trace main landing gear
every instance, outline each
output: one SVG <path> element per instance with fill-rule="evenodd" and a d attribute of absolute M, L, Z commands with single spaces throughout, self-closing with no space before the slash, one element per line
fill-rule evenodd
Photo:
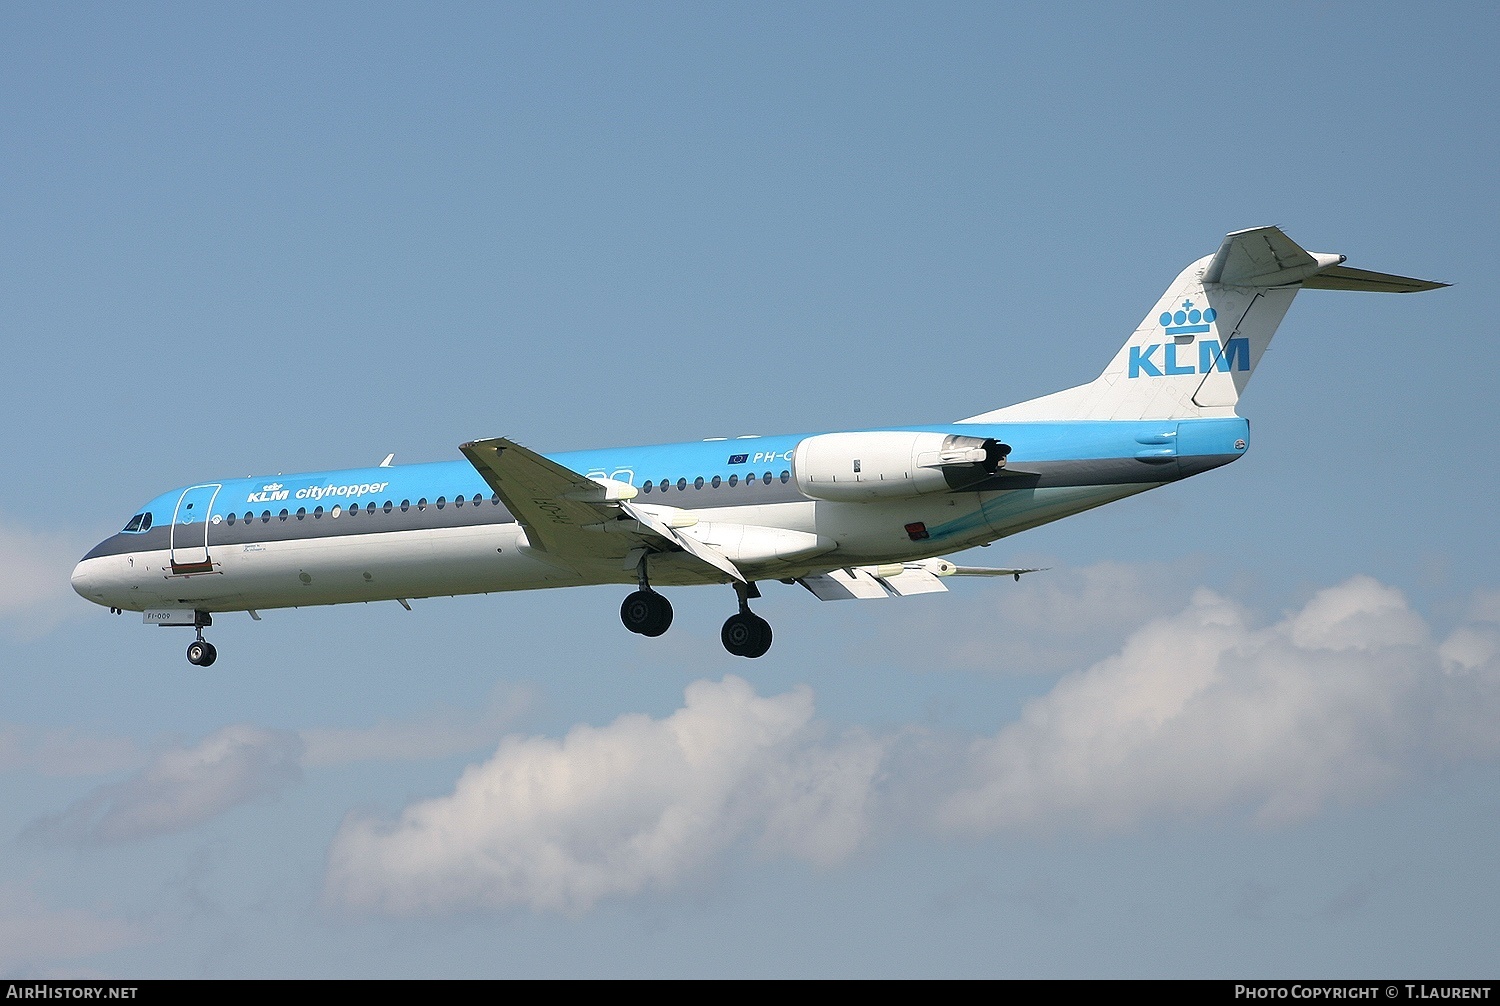
<path fill-rule="evenodd" d="M 627 630 L 650 637 L 660 636 L 670 627 L 673 617 L 673 610 L 667 598 L 651 589 L 648 581 L 646 559 L 643 555 L 638 566 L 639 589 L 627 596 L 620 608 L 621 619 Z"/>
<path fill-rule="evenodd" d="M 211 625 L 211 616 L 206 612 L 196 612 L 194 623 L 196 638 L 188 647 L 186 653 L 188 662 L 196 666 L 207 667 L 213 664 L 218 656 L 215 646 L 203 639 L 202 629 L 206 626 Z"/>
<path fill-rule="evenodd" d="M 748 599 L 761 596 L 755 584 L 734 583 L 741 610 L 724 622 L 721 632 L 721 640 L 726 650 L 733 655 L 756 659 L 765 654 L 771 646 L 773 634 L 769 622 L 749 610 Z"/>
<path fill-rule="evenodd" d="M 773 633 L 769 622 L 750 611 L 748 600 L 762 596 L 754 583 L 734 583 L 740 610 L 725 622 L 721 631 L 721 641 L 730 654 L 754 659 L 765 654 L 771 646 Z M 632 632 L 650 637 L 660 636 L 670 627 L 673 617 L 672 607 L 665 597 L 651 589 L 648 579 L 646 559 L 643 555 L 638 566 L 638 589 L 626 597 L 620 608 L 621 622 Z"/>

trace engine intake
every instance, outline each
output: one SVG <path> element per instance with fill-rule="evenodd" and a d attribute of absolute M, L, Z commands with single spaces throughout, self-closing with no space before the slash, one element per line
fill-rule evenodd
<path fill-rule="evenodd" d="M 793 454 L 793 471 L 798 488 L 809 497 L 833 501 L 857 501 L 909 497 L 931 493 L 963 490 L 977 485 L 1003 468 L 1011 448 L 995 439 L 926 432 L 886 431 L 854 433 L 831 433 L 807 438 L 799 443 Z"/>

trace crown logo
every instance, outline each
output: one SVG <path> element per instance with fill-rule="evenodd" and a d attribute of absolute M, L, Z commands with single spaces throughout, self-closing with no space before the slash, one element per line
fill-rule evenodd
<path fill-rule="evenodd" d="M 1210 326 L 1217 316 L 1216 310 L 1211 307 L 1201 310 L 1194 307 L 1192 299 L 1184 299 L 1181 309 L 1174 312 L 1164 311 L 1159 317 L 1159 322 L 1165 329 L 1166 335 L 1173 336 L 1202 334 L 1210 332 Z"/>
<path fill-rule="evenodd" d="M 279 483 L 273 483 L 264 486 L 262 491 L 267 492 L 272 492 L 281 490 L 284 487 Z"/>

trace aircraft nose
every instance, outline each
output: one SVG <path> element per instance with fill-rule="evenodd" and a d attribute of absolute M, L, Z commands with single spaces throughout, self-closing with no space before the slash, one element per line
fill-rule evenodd
<path fill-rule="evenodd" d="M 109 602 L 105 595 L 105 580 L 99 567 L 98 560 L 85 558 L 76 565 L 70 579 L 73 589 L 85 599 L 98 604 L 108 605 Z"/>

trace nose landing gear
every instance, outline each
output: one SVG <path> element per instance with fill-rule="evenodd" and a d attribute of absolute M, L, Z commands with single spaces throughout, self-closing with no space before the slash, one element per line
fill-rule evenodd
<path fill-rule="evenodd" d="M 218 656 L 215 646 L 203 639 L 203 628 L 212 624 L 211 615 L 207 612 L 195 612 L 193 625 L 197 637 L 188 647 L 186 653 L 188 662 L 196 666 L 207 667 L 213 664 Z"/>
<path fill-rule="evenodd" d="M 733 655 L 756 659 L 765 654 L 771 646 L 773 635 L 771 626 L 766 620 L 755 614 L 748 608 L 748 599 L 761 596 L 759 590 L 753 583 L 746 585 L 735 583 L 735 587 L 741 611 L 727 619 L 721 630 L 721 640 L 726 650 Z"/>

